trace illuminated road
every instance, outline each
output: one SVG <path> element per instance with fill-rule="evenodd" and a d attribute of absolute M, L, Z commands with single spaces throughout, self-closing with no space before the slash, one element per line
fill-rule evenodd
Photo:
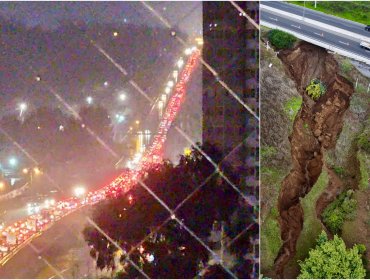
<path fill-rule="evenodd" d="M 86 274 L 93 276 L 94 268 L 93 260 L 89 255 L 89 249 L 84 240 L 81 233 L 85 225 L 86 221 L 87 209 L 81 214 L 79 210 L 58 222 L 49 230 L 42 235 L 31 242 L 32 246 L 41 251 L 37 252 L 31 248 L 33 247 L 27 246 L 23 249 L 21 254 L 17 254 L 2 267 L 0 269 L 0 278 L 50 278 L 54 276 L 59 279 L 52 267 L 48 265 L 48 262 L 56 269 L 61 272 L 63 277 L 68 278 L 82 278 Z M 44 259 L 38 259 L 40 255 Z"/>
<path fill-rule="evenodd" d="M 29 248 L 28 243 L 42 234 L 55 224 L 55 222 L 83 207 L 87 205 L 93 205 L 109 197 L 115 197 L 128 191 L 137 184 L 139 179 L 149 170 L 156 167 L 162 160 L 163 146 L 166 140 L 167 134 L 180 109 L 185 97 L 187 83 L 199 60 L 200 54 L 200 50 L 194 49 L 189 55 L 187 63 L 183 68 L 173 93 L 168 102 L 166 109 L 160 122 L 158 131 L 154 139 L 152 144 L 138 160 L 135 169 L 125 171 L 108 185 L 98 190 L 87 193 L 84 198 L 80 198 L 74 197 L 58 202 L 51 206 L 42 213 L 28 217 L 27 219 L 18 221 L 15 223 L 6 227 L 1 233 L 1 237 L 0 244 L 3 251 L 0 256 L 0 268 L 10 261 L 18 252 L 24 248 Z"/>

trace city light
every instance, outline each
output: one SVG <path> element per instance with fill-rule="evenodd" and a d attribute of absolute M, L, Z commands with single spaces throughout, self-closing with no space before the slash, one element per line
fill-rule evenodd
<path fill-rule="evenodd" d="M 181 68 L 184 64 L 184 60 L 181 58 L 180 58 L 177 63 L 178 68 Z"/>
<path fill-rule="evenodd" d="M 0 190 L 3 190 L 5 187 L 5 183 L 1 181 L 0 182 Z"/>
<path fill-rule="evenodd" d="M 139 122 L 141 121 L 137 120 L 134 122 L 138 125 L 141 123 Z"/>
<path fill-rule="evenodd" d="M 81 186 L 77 186 L 76 188 L 75 186 L 74 193 L 76 197 L 81 197 L 86 193 L 86 189 L 85 188 Z"/>
<path fill-rule="evenodd" d="M 173 72 L 173 78 L 177 81 L 178 76 L 178 72 L 179 71 L 175 70 Z"/>
<path fill-rule="evenodd" d="M 118 123 L 122 123 L 125 119 L 125 116 L 121 114 L 116 114 L 115 116 L 117 120 Z"/>
<path fill-rule="evenodd" d="M 190 48 L 187 48 L 185 51 L 185 55 L 190 55 L 192 52 Z"/>
<path fill-rule="evenodd" d="M 168 94 L 171 92 L 171 89 L 168 87 L 165 88 L 165 93 Z"/>
<path fill-rule="evenodd" d="M 113 36 L 116 37 L 118 36 L 118 32 L 114 31 L 116 32 L 113 32 Z"/>
<path fill-rule="evenodd" d="M 103 83 L 104 87 L 108 87 L 109 84 L 108 81 L 106 81 Z"/>
<path fill-rule="evenodd" d="M 18 163 L 18 160 L 14 157 L 10 157 L 12 158 L 9 158 L 8 162 L 11 167 L 16 167 Z"/>
<path fill-rule="evenodd" d="M 25 103 L 21 103 L 19 104 L 19 108 L 21 111 L 25 111 L 27 108 L 27 104 Z"/>
<path fill-rule="evenodd" d="M 26 168 L 25 167 L 22 171 L 24 174 L 28 174 L 29 170 Z"/>
<path fill-rule="evenodd" d="M 170 80 L 169 82 L 168 80 L 167 86 L 171 88 L 174 86 L 174 82 Z"/>
<path fill-rule="evenodd" d="M 37 175 L 41 174 L 41 170 L 37 167 L 36 166 L 33 170 L 35 175 Z"/>
<path fill-rule="evenodd" d="M 125 93 L 121 93 L 120 95 L 119 93 L 119 100 L 121 101 L 125 101 L 126 99 L 126 94 Z"/>
<path fill-rule="evenodd" d="M 93 102 L 93 98 L 90 96 L 89 95 L 86 99 L 86 101 L 90 106 Z"/>

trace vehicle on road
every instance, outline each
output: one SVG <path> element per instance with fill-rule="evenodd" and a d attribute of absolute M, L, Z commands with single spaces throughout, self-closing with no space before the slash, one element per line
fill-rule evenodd
<path fill-rule="evenodd" d="M 367 25 L 365 28 L 366 31 L 370 31 L 370 25 Z"/>
<path fill-rule="evenodd" d="M 360 47 L 365 49 L 370 50 L 370 43 L 362 41 L 360 44 Z"/>

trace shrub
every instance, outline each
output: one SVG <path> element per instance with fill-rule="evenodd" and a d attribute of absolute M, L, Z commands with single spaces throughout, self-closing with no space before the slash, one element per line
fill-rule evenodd
<path fill-rule="evenodd" d="M 310 83 L 306 88 L 306 90 L 309 96 L 314 100 L 316 100 L 326 93 L 326 86 L 318 79 L 312 79 Z"/>
<path fill-rule="evenodd" d="M 299 263 L 301 269 L 298 278 L 301 279 L 361 279 L 365 277 L 366 273 L 362 259 L 362 253 L 360 253 L 361 248 L 357 244 L 353 248 L 347 249 L 343 239 L 335 235 L 333 240 L 328 240 L 328 239 L 325 233 L 321 233 L 317 241 L 317 246 L 309 251 L 309 257 L 302 262 Z"/>
<path fill-rule="evenodd" d="M 330 204 L 328 206 L 324 211 L 322 215 L 323 221 L 328 228 L 332 233 L 338 233 L 341 231 L 343 224 L 346 220 L 351 220 L 355 218 L 355 211 L 357 207 L 357 201 L 352 197 L 353 191 L 349 190 L 351 191 L 344 192 L 334 201 Z"/>
<path fill-rule="evenodd" d="M 277 29 L 272 29 L 268 34 L 268 38 L 271 43 L 275 48 L 280 49 L 288 49 L 292 47 L 296 41 L 296 37 L 290 34 Z"/>

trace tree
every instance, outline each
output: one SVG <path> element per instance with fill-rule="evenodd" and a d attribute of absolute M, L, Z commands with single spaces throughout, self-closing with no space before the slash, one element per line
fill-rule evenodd
<path fill-rule="evenodd" d="M 278 49 L 287 49 L 292 47 L 296 40 L 296 38 L 292 35 L 283 31 L 276 29 L 272 29 L 274 30 L 270 30 L 268 34 L 268 38 L 272 45 Z"/>
<path fill-rule="evenodd" d="M 118 198 L 100 204 L 93 214 L 93 220 L 101 229 L 121 246 L 123 250 L 127 252 L 131 250 L 130 258 L 147 274 L 152 278 L 192 278 L 196 276 L 201 263 L 205 264 L 209 257 L 209 251 L 198 241 L 181 225 L 176 220 L 170 219 L 156 234 L 152 231 L 165 221 L 170 215 L 166 209 L 139 184 L 128 193 Z M 211 176 L 214 172 L 214 166 L 199 152 L 194 147 L 190 156 L 182 156 L 178 165 L 174 166 L 171 162 L 165 162 L 158 168 L 149 172 L 143 182 L 173 210 L 190 194 L 196 190 L 195 194 L 182 205 L 176 213 L 176 217 L 201 239 L 206 243 L 215 220 L 228 222 L 238 206 L 238 200 L 239 196 L 219 174 Z M 114 254 L 117 250 L 94 228 L 88 226 L 84 231 L 85 240 L 98 252 L 98 267 L 101 268 L 114 266 L 112 262 Z M 125 261 L 123 255 L 121 262 L 124 267 L 124 273 L 120 273 L 115 277 L 126 278 L 132 278 L 143 277 L 140 273 Z M 216 163 L 221 161 L 222 154 L 212 146 L 205 144 L 202 148 Z M 224 165 L 223 172 L 234 181 L 236 176 L 230 166 Z M 142 248 L 135 246 L 149 234 L 152 234 L 142 244 Z M 239 232 L 231 232 L 229 238 L 234 238 Z M 205 180 L 206 182 L 202 187 L 198 188 Z"/>
<path fill-rule="evenodd" d="M 366 273 L 361 256 L 364 252 L 362 246 L 356 245 L 352 249 L 347 249 L 343 239 L 335 235 L 333 240 L 328 240 L 327 236 L 323 231 L 318 238 L 316 247 L 309 252 L 309 257 L 300 263 L 301 270 L 298 278 L 301 279 L 360 279 L 364 278 Z"/>

